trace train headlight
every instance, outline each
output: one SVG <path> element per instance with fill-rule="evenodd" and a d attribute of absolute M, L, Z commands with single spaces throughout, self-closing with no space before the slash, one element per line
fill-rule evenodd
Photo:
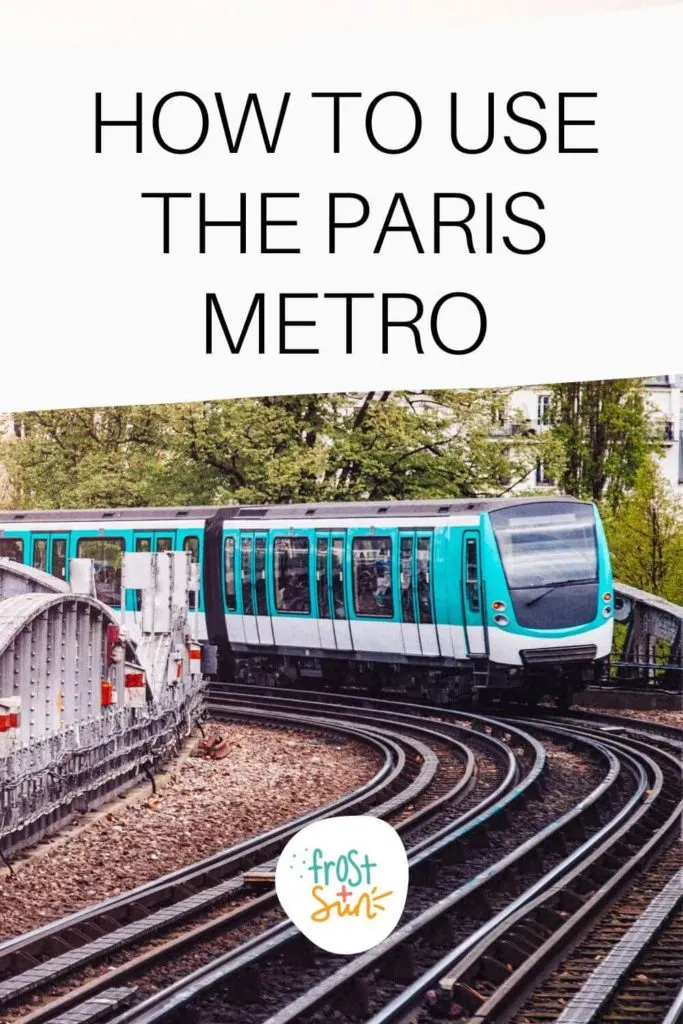
<path fill-rule="evenodd" d="M 491 606 L 494 611 L 505 611 L 506 607 L 505 602 L 501 601 L 493 601 Z"/>
<path fill-rule="evenodd" d="M 603 601 L 606 602 L 610 602 L 612 599 L 612 594 L 608 592 L 607 592 L 603 594 Z"/>
<path fill-rule="evenodd" d="M 494 617 L 494 621 L 501 626 L 506 626 L 510 623 L 508 617 L 502 614 L 496 614 Z"/>
<path fill-rule="evenodd" d="M 603 616 L 607 618 L 610 617 L 612 609 L 608 606 L 603 609 Z"/>

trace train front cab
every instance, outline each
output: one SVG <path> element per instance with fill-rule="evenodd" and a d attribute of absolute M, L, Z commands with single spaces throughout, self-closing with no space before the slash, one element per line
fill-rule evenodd
<path fill-rule="evenodd" d="M 486 607 L 488 671 L 483 683 L 491 696 L 506 696 L 515 691 L 531 701 L 549 693 L 564 707 L 571 701 L 571 694 L 584 688 L 598 678 L 611 649 L 613 630 L 613 583 L 606 537 L 595 505 L 576 501 L 521 504 L 493 510 L 482 518 L 482 557 Z"/>

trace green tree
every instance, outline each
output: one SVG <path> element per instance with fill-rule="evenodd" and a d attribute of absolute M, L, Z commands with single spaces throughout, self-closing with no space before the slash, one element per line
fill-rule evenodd
<path fill-rule="evenodd" d="M 615 508 L 629 489 L 633 487 L 639 470 L 653 449 L 654 430 L 641 379 L 622 379 L 551 385 L 551 418 L 554 432 L 564 446 L 565 464 L 560 480 L 561 488 L 565 493 L 599 502 L 605 500 Z"/>
<path fill-rule="evenodd" d="M 173 405 L 70 410 L 22 415 L 22 436 L 0 444 L 0 461 L 7 469 L 13 505 L 28 507 L 55 507 L 172 504 L 212 504 L 473 496 L 501 492 L 533 470 L 541 450 L 539 438 L 514 447 L 491 435 L 491 427 L 505 400 L 506 392 L 477 390 L 287 396 Z"/>
<path fill-rule="evenodd" d="M 683 501 L 677 497 L 661 472 L 654 457 L 645 460 L 638 473 L 633 491 L 628 494 L 617 510 L 605 513 L 605 522 L 612 558 L 615 577 L 621 581 L 679 604 L 683 604 Z"/>
<path fill-rule="evenodd" d="M 109 506 L 119 504 L 137 505 L 153 503 L 156 482 L 163 473 L 164 446 L 163 425 L 155 409 L 147 407 L 118 407 L 109 409 L 80 409 L 28 413 L 16 418 L 21 436 L 14 436 L 0 444 L 0 462 L 4 467 L 10 484 L 5 500 L 19 507 L 49 508 Z"/>

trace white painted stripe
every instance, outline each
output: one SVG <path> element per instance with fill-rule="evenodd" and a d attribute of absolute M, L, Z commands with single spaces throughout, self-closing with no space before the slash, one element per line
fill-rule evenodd
<path fill-rule="evenodd" d="M 382 517 L 372 518 L 352 517 L 340 519 L 325 519 L 316 516 L 304 519 L 280 520 L 248 519 L 241 517 L 237 520 L 225 520 L 223 524 L 224 532 L 233 532 L 240 529 L 252 531 L 285 530 L 292 528 L 296 530 L 310 529 L 325 530 L 335 530 L 368 529 L 372 527 L 376 536 L 381 536 L 382 527 L 391 528 L 418 529 L 449 525 L 461 527 L 476 527 L 480 525 L 480 515 L 459 516 L 415 516 L 399 518 Z"/>
<path fill-rule="evenodd" d="M 532 636 L 522 635 L 500 627 L 489 627 L 489 635 L 490 657 L 492 661 L 502 664 L 518 666 L 522 664 L 520 649 L 533 649 L 553 647 L 567 647 L 591 644 L 596 644 L 597 648 L 596 658 L 605 657 L 611 651 L 613 628 L 613 621 L 609 620 L 597 627 L 572 636 L 554 637 L 547 634 L 540 636 Z"/>
<path fill-rule="evenodd" d="M 445 515 L 441 516 L 382 517 L 374 518 L 352 517 L 340 519 L 325 519 L 321 518 L 272 520 L 240 518 L 236 520 L 224 520 L 223 525 L 224 532 L 239 530 L 258 531 L 300 529 L 335 530 L 364 529 L 374 528 L 375 535 L 381 536 L 381 528 L 424 529 L 440 526 L 450 525 L 466 528 L 479 526 L 481 517 L 477 515 L 458 516 Z M 203 528 L 206 521 L 199 519 L 141 520 L 103 519 L 72 521 L 36 521 L 28 518 L 20 521 L 0 521 L 0 528 L 6 533 L 10 531 L 51 532 L 62 532 L 74 530 L 105 530 L 112 533 L 118 529 L 152 532 Z"/>
<path fill-rule="evenodd" d="M 187 529 L 201 530 L 204 526 L 204 520 L 180 519 L 171 520 L 138 520 L 134 521 L 119 519 L 109 519 L 85 520 L 77 522 L 66 521 L 52 522 L 37 522 L 29 519 L 3 524 L 2 529 L 6 535 L 10 531 L 26 531 L 34 533 L 102 530 L 115 535 L 116 531 L 131 530 L 139 532 L 168 532 Z"/>

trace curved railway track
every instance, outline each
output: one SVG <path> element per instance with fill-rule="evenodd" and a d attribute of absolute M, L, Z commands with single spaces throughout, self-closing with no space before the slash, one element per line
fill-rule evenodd
<path fill-rule="evenodd" d="M 333 957 L 311 946 L 282 915 L 272 891 L 244 894 L 244 867 L 259 863 L 267 881 L 285 839 L 305 821 L 290 822 L 265 849 L 254 839 L 228 881 L 239 882 L 240 905 L 224 913 L 224 905 L 197 926 L 197 911 L 179 920 L 167 906 L 178 933 L 144 950 L 131 960 L 129 942 L 119 947 L 121 962 L 86 984 L 76 968 L 61 975 L 61 990 L 45 959 L 43 992 L 61 997 L 31 1012 L 0 1017 L 32 1024 L 80 1019 L 68 1013 L 102 1010 L 112 986 L 135 1005 L 117 1013 L 115 1000 L 101 1017 L 115 1024 L 151 1024 L 158 1021 L 240 1024 L 334 1021 L 402 1022 L 443 1017 L 493 1024 L 547 1024 L 600 989 L 602 1013 L 626 999 L 654 963 L 678 925 L 675 909 L 647 935 L 636 926 L 652 901 L 646 898 L 670 883 L 681 863 L 678 849 L 672 845 L 681 811 L 681 731 L 602 714 L 492 718 L 427 706 L 349 696 L 231 686 L 212 693 L 210 711 L 249 716 L 274 715 L 290 724 L 296 719 L 361 735 L 384 751 L 384 766 L 362 794 L 351 794 L 342 808 L 322 809 L 320 814 L 366 811 L 386 817 L 400 831 L 409 854 L 411 886 L 401 925 L 385 942 L 356 958 Z M 594 977 L 596 951 L 617 945 L 630 950 L 609 990 Z M 677 992 L 659 986 L 650 999 L 672 1005 Z M 637 906 L 623 890 L 638 878 L 643 896 Z M 643 954 L 634 953 L 634 936 L 642 932 Z M 236 849 L 209 861 L 236 858 Z M 191 877 L 205 864 L 183 869 Z"/>
<path fill-rule="evenodd" d="M 0 967 L 6 975 L 0 983 L 0 1004 L 6 1013 L 0 1019 L 24 1019 L 28 1000 L 59 995 L 58 1003 L 37 1009 L 28 1016 L 31 1021 L 45 1020 L 96 994 L 111 983 L 167 966 L 171 957 L 204 950 L 207 957 L 218 934 L 224 945 L 227 932 L 235 943 L 247 937 L 249 932 L 283 918 L 273 892 L 257 897 L 244 881 L 244 872 L 261 864 L 266 871 L 291 835 L 314 817 L 343 813 L 375 813 L 387 817 L 399 830 L 410 825 L 417 828 L 428 818 L 469 799 L 474 788 L 496 794 L 517 781 L 515 756 L 499 741 L 489 737 L 478 742 L 478 759 L 458 738 L 421 726 L 398 732 L 390 715 L 371 723 L 339 717 L 336 722 L 284 709 L 266 710 L 245 705 L 231 710 L 232 715 L 336 730 L 374 744 L 384 755 L 384 764 L 372 782 L 333 805 L 304 816 L 280 828 L 140 888 L 0 945 Z M 85 980 L 95 963 L 107 969 L 101 978 Z M 160 945 L 158 936 L 172 929 L 177 932 Z M 226 901 L 242 903 L 223 913 Z M 207 919 L 197 926 L 196 919 L 203 912 Z M 75 979 L 81 982 L 76 992 L 70 992 Z M 155 943 L 139 953 L 140 943 Z M 134 948 L 139 954 L 133 962 L 129 955 Z M 440 750 L 440 761 L 432 747 Z"/>

